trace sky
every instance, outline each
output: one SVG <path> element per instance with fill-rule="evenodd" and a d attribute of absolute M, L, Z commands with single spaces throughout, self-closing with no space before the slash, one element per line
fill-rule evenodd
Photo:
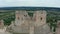
<path fill-rule="evenodd" d="M 60 0 L 0 0 L 0 7 L 18 7 L 19 5 L 19 7 L 23 6 L 36 7 L 60 7 Z"/>

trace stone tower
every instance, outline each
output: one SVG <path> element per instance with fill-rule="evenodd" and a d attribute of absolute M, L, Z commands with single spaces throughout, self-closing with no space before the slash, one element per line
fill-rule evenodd
<path fill-rule="evenodd" d="M 16 11 L 15 15 L 16 13 L 15 18 L 16 16 L 14 24 L 12 21 L 12 26 L 11 26 L 8 28 L 12 27 L 10 28 L 14 31 L 12 32 L 19 33 L 29 33 L 29 20 L 30 18 L 27 12 L 28 11 L 23 11 L 19 10 L 21 11 Z"/>
<path fill-rule="evenodd" d="M 34 15 L 33 19 L 34 17 L 34 23 L 35 25 L 34 30 L 34 34 L 50 34 L 50 32 L 51 34 L 50 29 L 47 23 L 46 22 L 46 16 L 47 14 L 45 10 L 41 10 L 39 11 L 35 11 Z"/>
<path fill-rule="evenodd" d="M 16 11 L 16 16 L 15 23 L 16 25 L 20 25 L 25 22 L 26 19 L 29 18 L 28 13 L 25 11 Z"/>
<path fill-rule="evenodd" d="M 42 10 L 38 11 L 35 11 L 34 16 L 35 24 L 36 26 L 40 26 L 46 23 L 46 11 Z"/>

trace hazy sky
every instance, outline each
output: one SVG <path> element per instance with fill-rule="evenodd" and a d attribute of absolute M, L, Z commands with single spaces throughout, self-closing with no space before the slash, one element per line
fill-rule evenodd
<path fill-rule="evenodd" d="M 60 0 L 0 0 L 0 7 L 7 7 L 20 6 L 33 6 L 46 7 L 60 7 Z"/>

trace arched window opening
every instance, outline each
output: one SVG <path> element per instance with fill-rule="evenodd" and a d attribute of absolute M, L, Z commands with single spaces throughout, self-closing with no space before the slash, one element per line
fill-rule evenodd
<path fill-rule="evenodd" d="M 27 17 L 27 15 L 23 15 L 26 17 Z"/>
<path fill-rule="evenodd" d="M 40 19 L 42 20 L 42 16 Z"/>

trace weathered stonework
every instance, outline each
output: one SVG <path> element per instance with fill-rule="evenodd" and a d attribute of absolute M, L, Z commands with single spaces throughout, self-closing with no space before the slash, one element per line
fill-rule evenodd
<path fill-rule="evenodd" d="M 34 14 L 35 22 L 34 34 L 49 34 L 50 32 L 50 28 L 49 27 L 47 23 L 46 25 L 46 15 L 47 15 L 46 11 L 42 10 L 38 11 L 37 10 Z"/>
<path fill-rule="evenodd" d="M 18 33 L 22 33 L 35 34 L 46 34 L 50 32 L 49 26 L 46 24 L 46 15 L 47 15 L 46 11 L 42 10 L 38 11 L 34 11 L 33 16 L 32 17 L 28 15 L 28 12 L 26 11 L 16 11 L 16 17 L 15 22 L 13 22 L 11 26 L 10 26 L 12 30 L 12 32 Z"/>
<path fill-rule="evenodd" d="M 0 20 L 0 29 L 3 29 L 4 28 L 4 24 L 3 20 Z"/>
<path fill-rule="evenodd" d="M 56 34 L 60 34 L 60 20 L 58 20 L 57 23 Z"/>
<path fill-rule="evenodd" d="M 47 15 L 46 11 L 42 10 L 44 11 L 41 10 L 39 11 L 35 11 L 34 15 L 35 23 L 36 26 L 40 26 L 44 24 L 46 24 L 46 13 Z"/>

